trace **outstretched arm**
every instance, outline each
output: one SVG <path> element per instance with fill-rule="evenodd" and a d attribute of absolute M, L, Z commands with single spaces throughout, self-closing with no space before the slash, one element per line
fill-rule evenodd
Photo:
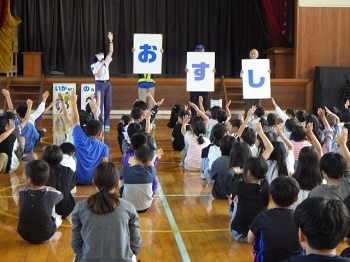
<path fill-rule="evenodd" d="M 338 143 L 340 147 L 347 162 L 347 166 L 350 167 L 350 154 L 349 150 L 346 145 L 348 138 L 348 130 L 347 128 L 343 128 L 340 134 L 339 133 L 337 137 L 338 139 Z"/>
<path fill-rule="evenodd" d="M 248 122 L 251 118 L 251 117 L 255 112 L 257 108 L 254 104 L 249 110 L 247 113 L 247 115 L 245 119 L 242 124 L 238 130 L 236 134 L 237 135 L 240 137 L 242 134 L 244 130 L 247 126 Z"/>
<path fill-rule="evenodd" d="M 108 56 L 112 57 L 113 51 L 113 34 L 112 32 L 108 32 L 109 46 L 109 51 Z"/>
<path fill-rule="evenodd" d="M 254 130 L 258 133 L 262 140 L 265 147 L 265 150 L 261 155 L 266 161 L 270 156 L 274 149 L 272 144 L 265 134 L 262 129 L 261 123 L 255 123 L 254 126 Z"/>
<path fill-rule="evenodd" d="M 27 123 L 29 120 L 30 116 L 33 103 L 33 101 L 29 99 L 27 101 L 27 111 L 24 118 L 21 123 L 21 127 L 23 128 Z"/>
<path fill-rule="evenodd" d="M 202 117 L 204 124 L 207 129 L 208 126 L 209 118 L 203 111 L 199 109 L 197 105 L 191 102 L 189 102 L 190 106 Z"/>
<path fill-rule="evenodd" d="M 318 155 L 320 159 L 323 155 L 322 148 L 318 140 L 314 134 L 313 131 L 313 123 L 311 122 L 307 124 L 306 128 L 306 132 L 308 136 L 311 140 L 312 145 L 314 146 L 318 154 Z"/>
<path fill-rule="evenodd" d="M 58 93 L 58 99 L 59 99 L 62 106 L 64 120 L 65 124 L 69 127 L 72 127 L 72 121 L 70 120 L 68 112 L 64 102 L 64 99 L 62 93 Z"/>
<path fill-rule="evenodd" d="M 6 99 L 7 105 L 9 110 L 12 111 L 14 110 L 10 94 L 9 90 L 5 89 L 2 89 L 2 93 L 3 93 Z"/>
<path fill-rule="evenodd" d="M 76 127 L 75 126 L 80 124 L 79 115 L 77 105 L 77 95 L 75 90 L 72 90 L 70 99 L 71 99 L 72 118 L 72 127 Z"/>

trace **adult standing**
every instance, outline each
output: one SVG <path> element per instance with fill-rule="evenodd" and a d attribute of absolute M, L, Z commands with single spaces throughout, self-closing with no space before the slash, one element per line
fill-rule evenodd
<path fill-rule="evenodd" d="M 95 77 L 95 94 L 97 98 L 97 92 L 100 91 L 101 93 L 101 103 L 100 105 L 101 113 L 99 117 L 99 121 L 104 125 L 104 130 L 109 132 L 110 128 L 110 113 L 112 101 L 112 87 L 110 82 L 109 69 L 109 65 L 112 60 L 113 48 L 113 33 L 108 32 L 109 45 L 109 52 L 106 58 L 104 57 L 104 53 L 101 49 L 95 53 L 95 63 L 91 64 L 91 69 Z"/>

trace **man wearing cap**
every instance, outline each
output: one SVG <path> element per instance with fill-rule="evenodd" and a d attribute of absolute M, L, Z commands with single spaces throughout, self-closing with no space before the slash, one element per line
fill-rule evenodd
<path fill-rule="evenodd" d="M 207 108 L 208 100 L 208 92 L 192 92 L 194 91 L 190 92 L 190 101 L 195 104 L 198 105 L 199 103 L 199 97 L 202 96 L 203 98 L 203 105 L 205 109 Z M 205 50 L 205 48 L 203 44 L 198 44 L 196 45 L 195 46 L 195 52 L 204 52 Z M 191 109 L 192 115 L 196 115 L 196 111 L 192 108 Z M 186 65 L 186 67 L 185 71 L 188 72 L 189 70 Z M 214 74 L 216 70 L 214 68 L 213 70 Z"/>
<path fill-rule="evenodd" d="M 102 50 L 95 53 L 95 63 L 91 64 L 91 69 L 95 77 L 95 94 L 97 98 L 97 92 L 100 91 L 101 93 L 101 101 L 100 105 L 101 113 L 99 117 L 99 121 L 104 125 L 104 130 L 109 132 L 110 128 L 110 113 L 112 101 L 112 87 L 110 82 L 109 71 L 109 65 L 112 60 L 113 48 L 113 33 L 108 32 L 109 45 L 109 52 L 106 59 Z M 101 116 L 103 112 L 104 117 Z"/>

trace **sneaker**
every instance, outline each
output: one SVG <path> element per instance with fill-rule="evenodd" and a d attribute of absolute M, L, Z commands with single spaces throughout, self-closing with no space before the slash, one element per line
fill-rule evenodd
<path fill-rule="evenodd" d="M 109 131 L 110 130 L 110 126 L 109 125 L 105 125 L 104 128 L 105 131 Z"/>
<path fill-rule="evenodd" d="M 180 162 L 179 165 L 179 167 L 184 167 L 184 163 L 182 162 Z"/>

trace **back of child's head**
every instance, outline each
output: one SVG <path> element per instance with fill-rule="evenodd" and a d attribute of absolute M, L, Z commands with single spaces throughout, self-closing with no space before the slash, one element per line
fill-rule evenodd
<path fill-rule="evenodd" d="M 9 120 L 16 120 L 16 117 L 14 113 L 10 111 L 6 111 L 3 115 L 3 117 L 4 117 Z"/>
<path fill-rule="evenodd" d="M 254 113 L 255 116 L 258 117 L 263 117 L 265 113 L 265 109 L 264 108 L 259 106 L 260 107 L 257 107 Z"/>
<path fill-rule="evenodd" d="M 244 165 L 243 176 L 244 181 L 248 183 L 248 172 L 255 180 L 259 180 L 259 200 L 262 205 L 266 207 L 268 206 L 269 202 L 269 186 L 268 182 L 266 178 L 266 174 L 268 170 L 268 166 L 267 161 L 261 156 L 257 156 L 259 157 L 249 157 L 246 161 Z"/>
<path fill-rule="evenodd" d="M 144 111 L 148 109 L 146 102 L 145 102 L 142 100 L 138 100 L 134 102 L 133 106 L 134 110 L 136 108 L 142 109 L 140 110 Z"/>
<path fill-rule="evenodd" d="M 230 162 L 229 166 L 232 167 L 238 167 L 243 168 L 244 166 L 245 161 L 250 157 L 252 156 L 252 153 L 250 147 L 245 143 L 234 143 L 232 147 L 231 146 L 230 157 Z"/>
<path fill-rule="evenodd" d="M 296 112 L 296 116 L 295 117 L 298 122 L 302 123 L 306 121 L 306 119 L 307 115 L 304 111 L 300 110 Z"/>
<path fill-rule="evenodd" d="M 85 107 L 85 111 L 90 114 L 92 113 L 92 111 L 91 107 L 89 103 L 87 103 Z"/>
<path fill-rule="evenodd" d="M 217 112 L 221 110 L 221 107 L 219 106 L 214 106 L 210 108 L 210 110 L 211 118 L 215 120 L 217 119 Z"/>
<path fill-rule="evenodd" d="M 218 146 L 219 146 L 219 143 L 222 138 L 226 135 L 228 130 L 227 129 L 226 125 L 221 123 L 219 123 L 214 125 L 211 131 L 214 141 L 213 139 L 213 143 Z"/>
<path fill-rule="evenodd" d="M 303 147 L 300 151 L 298 159 L 298 163 L 295 172 L 293 176 L 298 182 L 301 189 L 310 191 L 316 186 L 321 184 L 323 179 L 322 176 L 319 165 L 319 158 L 318 154 L 316 150 L 313 146 L 306 146 L 308 147 Z"/>
<path fill-rule="evenodd" d="M 120 133 L 124 131 L 124 127 L 128 125 L 129 125 L 129 124 L 133 119 L 131 115 L 123 115 L 120 120 L 117 126 L 117 131 Z"/>
<path fill-rule="evenodd" d="M 140 108 L 133 108 L 131 112 L 131 115 L 134 120 L 140 120 L 143 114 L 143 110 Z"/>
<path fill-rule="evenodd" d="M 98 165 L 94 171 L 93 176 L 93 183 L 99 192 L 91 196 L 87 200 L 87 205 L 90 210 L 94 213 L 99 214 L 106 214 L 111 212 L 118 206 L 120 201 L 117 193 L 114 193 L 114 190 L 117 189 L 120 177 L 118 170 L 112 162 L 103 162 Z"/>
<path fill-rule="evenodd" d="M 270 187 L 270 193 L 273 200 L 275 204 L 279 207 L 288 207 L 292 205 L 295 201 L 298 196 L 299 190 L 300 190 L 298 182 L 293 178 L 288 176 L 279 176 L 272 181 Z"/>
<path fill-rule="evenodd" d="M 274 126 L 277 122 L 277 115 L 273 113 L 269 113 L 267 117 L 267 125 L 270 126 Z"/>
<path fill-rule="evenodd" d="M 181 118 L 182 120 L 184 116 L 191 116 L 191 111 L 187 110 L 181 110 L 177 115 L 177 117 Z"/>
<path fill-rule="evenodd" d="M 19 116 L 19 117 L 24 118 L 26 114 L 28 107 L 26 103 L 21 103 L 16 109 L 16 111 Z"/>
<path fill-rule="evenodd" d="M 183 105 L 179 104 L 177 104 L 171 109 L 171 113 L 169 121 L 167 125 L 170 128 L 174 128 L 178 120 L 179 112 L 185 109 Z"/>
<path fill-rule="evenodd" d="M 130 139 L 132 149 L 136 151 L 140 146 L 148 144 L 147 143 L 147 137 L 142 133 L 136 133 L 132 135 Z"/>
<path fill-rule="evenodd" d="M 148 163 L 153 160 L 154 154 L 154 150 L 147 145 L 141 145 L 135 152 L 135 158 L 139 161 L 140 161 L 144 164 Z"/>
<path fill-rule="evenodd" d="M 235 118 L 231 120 L 230 119 L 230 123 L 232 127 L 236 127 L 238 130 L 242 124 L 242 120 L 237 118 Z"/>
<path fill-rule="evenodd" d="M 329 107 L 328 109 L 334 114 L 338 116 L 340 112 L 338 108 L 333 106 L 334 107 Z"/>
<path fill-rule="evenodd" d="M 285 123 L 286 130 L 290 132 L 291 132 L 294 126 L 296 126 L 296 122 L 295 119 L 287 119 Z"/>
<path fill-rule="evenodd" d="M 102 125 L 100 121 L 93 119 L 94 120 L 90 120 L 87 124 L 87 133 L 85 133 L 89 136 L 95 136 L 100 132 L 102 132 Z"/>
<path fill-rule="evenodd" d="M 197 115 L 192 115 L 190 120 L 189 124 L 193 126 L 194 125 L 198 122 L 204 123 L 203 122 L 203 121 L 201 117 Z"/>
<path fill-rule="evenodd" d="M 227 119 L 227 114 L 225 110 L 220 109 L 217 113 L 216 115 L 218 123 L 225 123 L 225 122 Z"/>
<path fill-rule="evenodd" d="M 219 144 L 222 157 L 223 156 L 230 156 L 230 152 L 232 147 L 235 143 L 238 143 L 236 139 L 237 138 L 235 138 L 231 136 L 225 136 L 220 140 Z"/>
<path fill-rule="evenodd" d="M 343 177 L 345 173 L 347 166 L 347 162 L 346 160 L 341 154 L 337 153 L 330 152 L 325 154 L 324 154 L 320 160 L 320 168 L 322 172 L 326 173 L 329 178 L 334 179 L 339 179 Z"/>
<path fill-rule="evenodd" d="M 296 113 L 294 109 L 290 108 L 286 110 L 286 114 L 291 118 L 295 118 Z"/>
<path fill-rule="evenodd" d="M 0 134 L 6 131 L 6 127 L 9 123 L 9 120 L 6 118 L 2 116 L 0 116 Z"/>
<path fill-rule="evenodd" d="M 80 125 L 84 132 L 87 133 L 87 126 L 89 122 L 90 120 L 91 122 L 92 118 L 91 114 L 90 114 L 84 110 L 79 110 L 79 117 Z"/>
<path fill-rule="evenodd" d="M 74 154 L 76 151 L 75 147 L 72 143 L 68 142 L 65 142 L 60 145 L 60 149 L 61 149 L 63 154 L 70 155 Z"/>
<path fill-rule="evenodd" d="M 143 132 L 143 129 L 141 125 L 137 123 L 131 123 L 128 127 L 127 129 L 127 133 L 130 138 L 131 138 L 133 134 Z"/>
<path fill-rule="evenodd" d="M 149 133 L 145 132 L 141 132 L 145 135 L 146 139 L 146 145 L 147 145 L 153 150 L 157 149 L 155 147 L 155 142 L 153 136 Z"/>
<path fill-rule="evenodd" d="M 333 127 L 336 125 L 337 118 L 333 115 L 330 115 L 330 114 L 326 116 L 326 118 L 330 126 Z"/>
<path fill-rule="evenodd" d="M 59 146 L 55 145 L 48 145 L 44 150 L 42 154 L 42 159 L 46 161 L 49 165 L 51 167 L 53 167 L 59 164 L 63 159 L 63 153 Z"/>
<path fill-rule="evenodd" d="M 350 220 L 349 219 L 349 213 L 346 207 L 342 202 L 338 200 L 319 197 L 306 198 L 302 203 L 300 203 L 297 207 L 294 214 L 294 222 L 297 228 L 299 228 L 306 237 L 306 241 L 309 247 L 315 250 L 328 250 L 335 249 L 338 245 L 348 233 Z"/>
<path fill-rule="evenodd" d="M 203 121 L 199 120 L 201 121 L 197 121 L 192 124 L 192 130 L 194 135 L 198 137 L 197 140 L 198 144 L 200 145 L 204 143 L 204 136 L 206 132 L 206 128 L 203 122 Z M 191 121 L 193 118 L 192 116 L 192 118 Z"/>
<path fill-rule="evenodd" d="M 276 141 L 271 141 L 272 145 L 273 145 L 274 149 L 269 158 L 269 160 L 274 161 L 276 161 L 276 164 L 278 176 L 288 176 L 288 172 L 286 160 L 287 156 L 285 144 L 282 142 L 278 141 L 274 140 Z"/>
<path fill-rule="evenodd" d="M 24 167 L 24 171 L 25 175 L 31 179 L 31 183 L 36 186 L 44 186 L 46 183 L 49 177 L 50 172 L 50 168 L 47 162 L 43 160 L 35 160 L 28 162 Z"/>
<path fill-rule="evenodd" d="M 290 140 L 292 140 L 296 142 L 301 142 L 305 140 L 307 136 L 307 135 L 303 127 L 301 126 L 295 125 L 297 126 L 294 126 L 291 133 Z"/>
<path fill-rule="evenodd" d="M 253 146 L 255 144 L 256 138 L 256 134 L 254 130 L 248 127 L 246 127 L 243 132 L 241 136 L 241 139 L 250 146 Z"/>

